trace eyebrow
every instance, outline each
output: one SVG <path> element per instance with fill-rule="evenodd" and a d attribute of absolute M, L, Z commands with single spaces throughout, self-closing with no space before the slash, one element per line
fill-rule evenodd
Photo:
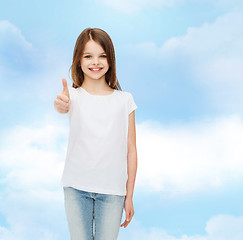
<path fill-rule="evenodd" d="M 85 54 L 90 54 L 92 53 L 86 52 L 82 53 Z M 103 53 L 99 53 L 101 54 L 105 54 L 105 52 L 101 52 Z"/>

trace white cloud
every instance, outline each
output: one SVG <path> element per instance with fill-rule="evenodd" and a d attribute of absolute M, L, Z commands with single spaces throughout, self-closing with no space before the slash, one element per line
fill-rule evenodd
<path fill-rule="evenodd" d="M 224 15 L 216 19 L 215 23 L 209 24 L 205 24 L 199 28 L 188 28 L 187 34 L 184 36 L 170 39 L 164 43 L 160 50 L 162 61 L 177 59 L 181 64 L 189 73 L 188 77 L 199 84 L 207 88 L 213 105 L 220 110 L 222 108 L 230 112 L 242 111 L 241 103 L 243 102 L 243 94 L 242 96 L 243 86 L 242 82 L 243 76 L 243 32 L 242 28 L 243 22 L 243 16 L 242 11 L 236 11 Z"/>
<path fill-rule="evenodd" d="M 206 226 L 206 230 L 209 236 L 208 240 L 238 240 L 243 239 L 243 227 L 242 229 L 243 223 L 243 216 L 235 217 L 236 216 L 224 215 L 219 215 L 212 218 L 207 222 Z"/>
<path fill-rule="evenodd" d="M 136 12 L 140 11 L 147 8 L 157 8 L 170 7 L 177 6 L 183 4 L 191 4 L 191 3 L 195 4 L 195 3 L 203 5 L 211 5 L 212 7 L 224 9 L 229 10 L 236 9 L 236 10 L 243 6 L 243 4 L 241 0 L 234 0 L 230 1 L 226 0 L 217 0 L 213 1 L 209 0 L 118 0 L 114 1 L 110 0 L 94 0 L 96 1 L 106 5 L 112 8 L 121 12 L 130 14 Z"/>
<path fill-rule="evenodd" d="M 63 194 L 59 184 L 64 165 L 64 161 L 67 145 L 68 129 L 54 119 L 47 118 L 42 122 L 42 126 L 37 125 L 29 126 L 17 126 L 2 133 L 0 154 L 1 174 L 0 182 L 2 187 L 0 195 L 0 210 L 2 214 L 6 218 L 7 226 L 0 229 L 0 236 L 6 236 L 6 240 L 25 239 L 58 239 L 62 235 L 68 234 L 66 219 L 64 215 Z M 160 123 L 147 121 L 137 125 L 138 169 L 136 185 L 136 191 L 161 191 L 165 194 L 175 194 L 179 192 L 201 191 L 205 188 L 208 190 L 222 186 L 226 183 L 234 183 L 243 177 L 243 165 L 242 160 L 243 156 L 241 143 L 243 142 L 243 123 L 236 115 L 228 118 L 221 118 L 192 124 L 164 126 Z M 139 233 L 147 239 L 154 239 L 158 236 L 165 240 L 177 240 L 178 238 L 169 235 L 163 230 L 154 228 L 148 233 L 140 231 L 126 239 L 136 239 Z M 180 240 L 212 240 L 202 236 L 192 237 L 183 236 Z M 212 235 L 216 232 L 214 225 L 210 221 L 207 226 L 208 233 Z"/>
<path fill-rule="evenodd" d="M 178 37 L 173 37 L 169 39 L 160 47 L 156 46 L 154 42 L 146 42 L 135 45 L 137 46 L 128 45 L 129 50 L 134 49 L 137 53 L 148 54 L 154 57 L 155 56 L 163 63 L 167 62 L 168 60 L 175 61 L 178 57 L 182 63 L 186 61 L 191 71 L 194 71 L 194 77 L 202 82 L 209 85 L 221 83 L 237 83 L 241 82 L 243 74 L 243 59 L 242 55 L 243 49 L 243 31 L 241 27 L 243 24 L 243 15 L 241 11 L 229 13 L 217 18 L 213 24 L 206 23 L 199 27 L 189 27 L 185 35 Z"/>
<path fill-rule="evenodd" d="M 13 43 L 14 41 L 15 43 L 16 44 L 20 44 L 17 46 L 20 46 L 26 50 L 24 51 L 32 50 L 33 47 L 31 43 L 27 41 L 18 28 L 7 20 L 2 20 L 1 22 L 0 20 L 0 24 L 1 42 L 2 44 L 6 44 L 10 42 L 11 39 Z M 3 51 L 3 49 L 0 50 Z"/>
<path fill-rule="evenodd" d="M 154 121 L 145 121 L 137 126 L 138 169 L 136 186 L 138 191 L 161 191 L 165 194 L 172 194 L 195 191 L 200 191 L 223 187 L 229 183 L 240 181 L 243 176 L 243 153 L 242 149 L 243 135 L 243 122 L 237 115 L 226 118 L 206 119 L 196 123 L 184 124 L 173 124 L 166 126 Z"/>
<path fill-rule="evenodd" d="M 232 1 L 224 0 L 220 0 L 212 1 L 208 0 L 207 2 L 215 5 L 218 7 L 229 9 L 230 8 L 236 9 L 236 10 L 243 6 L 243 2 L 240 0 L 230 0 Z M 202 1 L 204 0 L 200 0 Z"/>
<path fill-rule="evenodd" d="M 120 235 L 118 239 L 123 239 L 134 240 L 138 239 L 143 240 L 198 240 L 243 240 L 243 227 L 242 229 L 243 221 L 243 216 L 237 217 L 226 215 L 219 215 L 211 218 L 206 224 L 206 233 L 204 236 L 196 235 L 193 236 L 183 235 L 179 237 L 176 237 L 169 234 L 163 229 L 159 227 L 144 228 L 138 221 L 134 218 L 126 230 L 121 229 Z"/>
<path fill-rule="evenodd" d="M 64 214 L 63 195 L 61 187 L 59 184 L 64 164 L 66 149 L 68 129 L 59 123 L 54 119 L 48 119 L 51 123 L 47 123 L 42 126 L 35 125 L 26 127 L 22 126 L 16 126 L 10 129 L 6 129 L 1 138 L 0 158 L 1 172 L 0 182 L 1 186 L 0 199 L 0 211 L 6 219 L 7 227 L 0 227 L 0 239 L 9 240 L 20 240 L 35 239 L 56 240 L 62 237 L 67 238 L 68 231 Z"/>
<path fill-rule="evenodd" d="M 126 230 L 121 229 L 120 234 L 118 238 L 118 240 L 122 239 L 133 240 L 138 240 L 136 239 L 143 240 L 208 240 L 204 237 L 199 236 L 189 237 L 185 235 L 181 237 L 178 238 L 169 234 L 163 229 L 159 227 L 156 227 L 146 228 L 141 225 L 139 221 L 137 221 L 135 217 L 134 217 L 132 221 Z"/>
<path fill-rule="evenodd" d="M 12 187 L 19 189 L 25 188 L 30 189 L 38 187 L 52 188 L 58 177 L 63 166 L 63 157 L 66 147 L 67 146 L 57 142 L 62 141 L 67 137 L 67 129 L 61 126 L 57 126 L 48 123 L 43 127 L 34 126 L 30 127 L 16 126 L 5 132 L 1 139 L 1 146 L 0 159 L 1 166 L 5 167 L 5 169 L 11 169 L 4 181 L 6 183 L 11 183 Z M 45 171 L 40 171 L 41 169 Z"/>
<path fill-rule="evenodd" d="M 8 103 L 16 100 L 16 96 L 18 96 L 18 101 L 28 105 L 31 103 L 31 107 L 34 112 L 33 101 L 37 103 L 39 99 L 43 105 L 43 101 L 54 101 L 57 94 L 62 88 L 62 78 L 66 77 L 69 82 L 71 81 L 67 77 L 69 67 L 68 58 L 67 53 L 64 49 L 60 50 L 53 47 L 46 46 L 41 49 L 34 47 L 32 43 L 28 41 L 19 28 L 5 19 L 4 21 L 0 21 L 0 94 L 0 100 Z M 7 108 L 6 112 L 8 112 L 10 107 Z"/>
<path fill-rule="evenodd" d="M 151 7 L 158 7 L 173 6 L 176 4 L 183 2 L 185 0 L 127 0 L 119 1 L 121 0 L 116 1 L 108 0 L 95 0 L 102 3 L 119 11 L 126 13 L 133 13 L 137 11 L 139 11 L 144 8 Z"/>
<path fill-rule="evenodd" d="M 135 52 L 139 56 L 144 55 L 152 65 L 160 63 L 162 69 L 172 69 L 172 65 L 176 69 L 175 73 L 181 75 L 186 79 L 204 90 L 207 95 L 212 106 L 219 111 L 223 110 L 228 113 L 237 112 L 242 112 L 242 107 L 243 97 L 242 93 L 243 89 L 243 38 L 243 13 L 241 10 L 228 13 L 218 18 L 212 23 L 206 23 L 199 27 L 189 27 L 185 35 L 168 39 L 163 45 L 159 47 L 153 42 L 146 42 L 135 45 L 137 46 L 127 45 L 128 51 Z M 173 78 L 173 71 L 169 77 Z M 178 75 L 175 75 L 177 80 Z"/>
<path fill-rule="evenodd" d="M 207 0 L 186 0 L 183 2 L 194 3 L 210 5 L 211 5 L 218 8 L 223 8 L 229 10 L 233 8 L 234 9 L 238 9 L 243 6 L 241 0 L 230 0 L 232 1 L 224 0 L 213 0 L 215 1 Z"/>
<path fill-rule="evenodd" d="M 172 38 L 165 42 L 161 48 L 160 53 L 162 57 L 173 55 L 177 55 L 193 64 L 192 67 L 196 69 L 195 77 L 206 83 L 213 81 L 230 82 L 237 82 L 241 81 L 243 73 L 242 67 L 243 61 L 242 53 L 243 49 L 243 31 L 241 27 L 243 23 L 243 15 L 241 11 L 236 11 L 217 18 L 215 22 L 211 24 L 205 23 L 202 27 L 198 28 L 192 27 L 188 28 L 186 35 L 179 37 Z M 207 72 L 207 67 L 211 68 Z"/>
<path fill-rule="evenodd" d="M 30 69 L 36 65 L 34 59 L 36 59 L 37 52 L 30 42 L 26 40 L 21 31 L 13 24 L 6 20 L 2 20 L 0 23 L 0 70 L 1 82 L 4 78 L 2 77 L 8 72 L 15 72 L 22 71 L 27 69 L 32 70 Z M 12 74 L 11 76 L 13 77 L 16 75 Z"/>

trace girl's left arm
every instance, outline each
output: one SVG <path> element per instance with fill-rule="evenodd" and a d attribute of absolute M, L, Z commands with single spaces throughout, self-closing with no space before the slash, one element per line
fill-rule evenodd
<path fill-rule="evenodd" d="M 126 185 L 125 209 L 126 214 L 126 218 L 122 225 L 120 226 L 126 228 L 132 219 L 134 214 L 133 199 L 132 201 L 134 188 L 137 169 L 137 160 L 136 139 L 135 118 L 135 111 L 133 111 L 133 112 L 129 114 L 129 119 L 128 136 L 127 145 L 128 143 L 127 163 L 127 169 L 128 177 Z"/>
<path fill-rule="evenodd" d="M 132 200 L 136 176 L 137 168 L 137 158 L 136 139 L 136 135 L 135 116 L 135 111 L 133 111 L 129 116 L 128 138 L 127 143 L 128 150 L 127 153 L 127 169 L 128 177 L 126 185 L 126 199 L 128 199 L 128 198 Z"/>

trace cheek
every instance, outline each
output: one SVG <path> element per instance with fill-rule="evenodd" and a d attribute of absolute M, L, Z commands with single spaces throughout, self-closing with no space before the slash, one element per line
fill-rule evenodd
<path fill-rule="evenodd" d="M 87 68 L 88 64 L 88 62 L 84 61 L 81 62 L 81 67 L 82 69 Z"/>
<path fill-rule="evenodd" d="M 107 59 L 104 59 L 103 62 L 103 64 L 107 66 L 108 68 L 109 66 Z"/>

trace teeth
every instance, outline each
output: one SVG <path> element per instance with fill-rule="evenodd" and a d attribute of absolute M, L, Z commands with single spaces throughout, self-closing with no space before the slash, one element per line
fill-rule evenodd
<path fill-rule="evenodd" d="M 96 69 L 92 68 L 94 69 L 91 68 L 91 70 L 100 70 L 101 68 Z"/>

